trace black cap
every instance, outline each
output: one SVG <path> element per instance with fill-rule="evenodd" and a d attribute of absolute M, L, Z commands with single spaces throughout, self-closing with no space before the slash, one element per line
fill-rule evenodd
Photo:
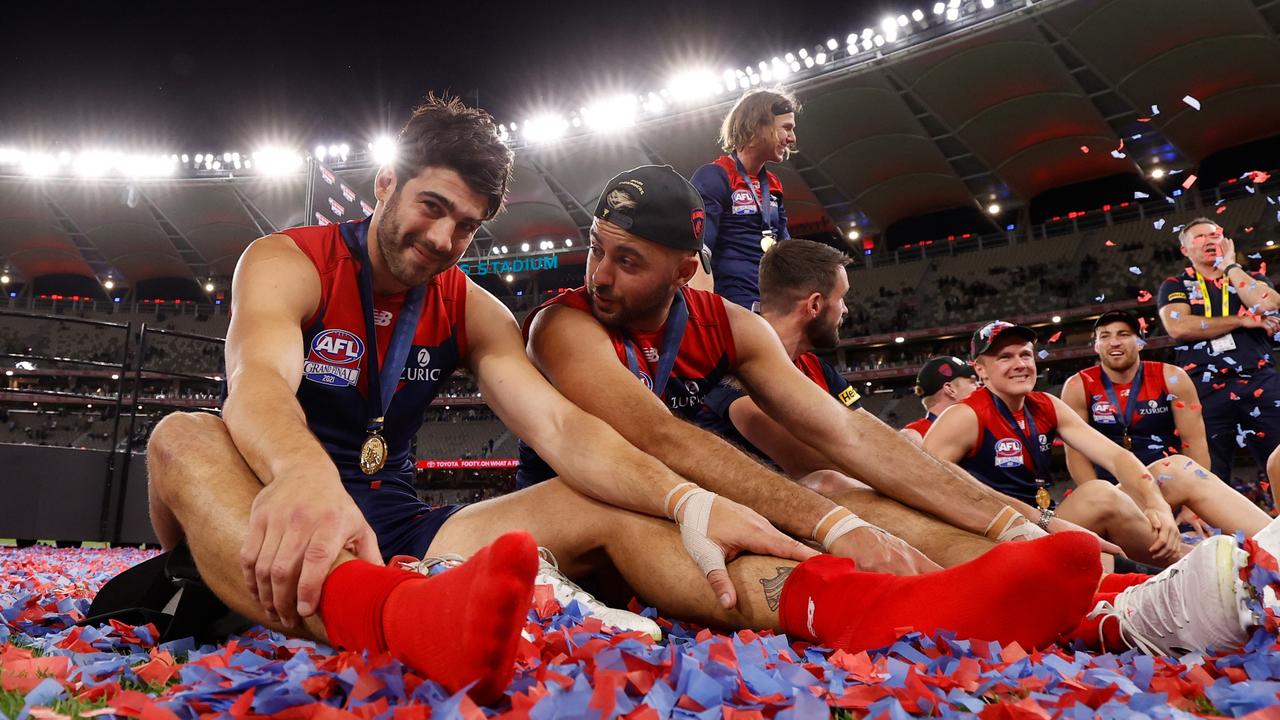
<path fill-rule="evenodd" d="M 970 346 L 970 356 L 972 360 L 989 350 L 999 336 L 1019 338 L 1027 342 L 1034 342 L 1038 339 L 1035 331 L 1027 327 L 1013 324 L 999 320 L 995 320 L 978 329 L 972 336 Z"/>
<path fill-rule="evenodd" d="M 953 356 L 940 356 L 929 359 L 921 368 L 916 378 L 916 394 L 921 397 L 927 397 L 939 391 L 948 382 L 960 377 L 976 378 L 976 372 L 973 367 L 961 359 Z"/>
<path fill-rule="evenodd" d="M 703 248 L 702 239 L 705 214 L 701 196 L 693 186 L 670 166 L 646 165 L 622 172 L 607 182 L 595 209 L 594 216 L 649 241 L 679 250 L 699 251 Z"/>
<path fill-rule="evenodd" d="M 1126 324 L 1140 337 L 1144 336 L 1144 331 L 1137 317 L 1127 311 L 1119 310 L 1112 310 L 1104 313 L 1098 317 L 1093 326 L 1095 332 L 1099 328 L 1105 325 L 1116 322 L 1122 322 Z"/>

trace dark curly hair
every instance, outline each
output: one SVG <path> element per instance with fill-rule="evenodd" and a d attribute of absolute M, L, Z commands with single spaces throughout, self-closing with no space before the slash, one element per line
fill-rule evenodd
<path fill-rule="evenodd" d="M 396 159 L 394 167 L 399 187 L 428 167 L 449 168 L 458 173 L 470 189 L 488 198 L 486 219 L 492 219 L 502 208 L 513 165 L 513 153 L 501 139 L 491 116 L 483 110 L 466 106 L 457 97 L 440 97 L 430 93 L 423 103 L 417 107 L 397 137 Z"/>

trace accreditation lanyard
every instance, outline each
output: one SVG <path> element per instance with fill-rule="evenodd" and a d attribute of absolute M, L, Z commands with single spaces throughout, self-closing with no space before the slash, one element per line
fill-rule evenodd
<path fill-rule="evenodd" d="M 756 187 L 736 152 L 732 154 L 736 166 L 744 180 L 747 187 L 757 205 L 761 219 L 763 231 L 768 234 L 773 234 L 772 221 L 769 208 L 764 201 L 769 199 L 771 191 L 767 171 L 762 167 L 759 179 L 761 192 L 757 193 Z"/>
<path fill-rule="evenodd" d="M 1025 434 L 1009 407 L 996 395 L 992 392 L 992 398 L 999 412 L 1022 441 L 1027 451 L 1032 464 L 1031 470 L 1036 479 L 1038 485 L 1048 484 L 1050 477 L 1050 462 L 1045 453 L 1041 452 L 1039 441 L 1039 436 L 1031 408 L 1024 404 L 1024 418 L 1027 430 Z"/>
<path fill-rule="evenodd" d="M 1197 271 L 1196 275 L 1204 305 L 1204 316 L 1207 318 L 1213 318 L 1213 310 L 1208 299 L 1208 292 L 1205 278 Z M 1222 317 L 1229 317 L 1229 287 L 1230 283 L 1224 274 L 1221 286 L 1221 309 Z"/>
<path fill-rule="evenodd" d="M 668 380 L 673 369 L 688 322 L 688 310 L 682 291 L 677 291 L 668 316 L 657 370 L 652 379 L 652 390 L 659 398 L 663 397 Z M 625 356 L 629 370 L 638 378 L 643 378 L 634 344 L 630 338 L 624 339 Z"/>
<path fill-rule="evenodd" d="M 1121 407 L 1114 385 L 1104 370 L 1100 372 L 1102 385 L 1108 399 L 1112 406 L 1118 413 L 1123 432 L 1123 438 L 1122 443 L 1126 450 L 1131 450 L 1130 430 L 1136 422 L 1138 401 L 1137 396 L 1141 389 L 1144 376 L 1144 364 L 1139 360 L 1137 371 L 1130 385 L 1130 390 L 1126 407 Z"/>
<path fill-rule="evenodd" d="M 422 308 L 426 290 L 425 284 L 414 287 L 408 292 L 396 321 L 388 347 L 386 366 L 380 366 L 375 322 L 371 264 L 368 252 L 367 235 L 370 223 L 368 219 L 359 223 L 345 223 L 340 226 L 341 233 L 349 249 L 361 262 L 358 281 L 366 328 L 367 361 L 366 382 L 367 431 L 373 435 L 381 432 L 386 414 L 403 370 Z"/>

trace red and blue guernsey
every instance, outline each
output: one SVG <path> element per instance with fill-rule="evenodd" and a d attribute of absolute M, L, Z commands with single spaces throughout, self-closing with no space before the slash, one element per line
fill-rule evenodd
<path fill-rule="evenodd" d="M 683 287 L 681 291 L 687 312 L 687 321 L 670 375 L 661 398 L 672 412 L 687 420 L 694 420 L 707 393 L 719 384 L 736 362 L 736 348 L 723 300 L 714 293 Z M 632 333 L 616 328 L 606 328 L 619 360 L 624 366 L 628 365 L 628 344 L 637 367 L 633 372 L 651 391 L 663 350 L 662 343 L 671 331 L 672 312 L 665 326 L 651 333 Z M 556 472 L 522 441 L 519 445 L 520 465 L 517 475 L 517 486 L 523 488 L 554 476 Z M 535 315 L 551 305 L 563 305 L 591 315 L 591 308 L 586 289 L 581 287 L 563 293 L 534 309 L 523 322 L 523 332 L 527 342 L 530 327 Z"/>
<path fill-rule="evenodd" d="M 912 422 L 905 425 L 903 429 L 911 429 L 918 433 L 922 438 L 927 435 L 928 431 L 937 418 L 937 415 L 931 412 L 927 412 L 925 417 Z"/>
<path fill-rule="evenodd" d="M 1088 408 L 1088 422 L 1115 443 L 1123 445 L 1126 431 L 1130 439 L 1129 449 L 1145 466 L 1177 451 L 1181 443 L 1175 434 L 1176 426 L 1164 373 L 1164 364 L 1157 361 L 1141 361 L 1141 385 L 1134 398 L 1131 384 L 1113 384 L 1114 398 L 1107 392 L 1101 366 L 1090 367 L 1079 373 Z M 1113 479 L 1109 472 L 1097 467 L 1099 477 Z"/>
<path fill-rule="evenodd" d="M 1036 494 L 1041 485 L 1036 481 L 1049 479 L 1049 467 L 1037 468 L 1036 457 L 1048 459 L 1056 435 L 1057 415 L 1049 395 L 1035 390 L 1026 396 L 1022 410 L 1012 413 L 1019 426 L 1013 427 L 996 406 L 996 398 L 988 388 L 982 387 L 974 392 L 962 402 L 972 408 L 977 416 L 979 427 L 975 444 L 959 464 L 972 475 L 996 491 L 1036 507 Z M 1024 417 L 1030 412 L 1037 436 L 1031 439 L 1038 447 L 1026 448 L 1027 424 Z"/>
<path fill-rule="evenodd" d="M 309 427 L 337 466 L 342 482 L 374 529 L 384 558 L 400 553 L 421 557 L 443 517 L 419 500 L 413 484 L 414 469 L 410 453 L 411 439 L 423 424 L 426 409 L 467 352 L 465 322 L 466 276 L 454 266 L 430 280 L 401 375 L 385 417 L 382 434 L 388 445 L 387 464 L 374 475 L 363 475 L 358 463 L 360 446 L 367 436 L 366 380 L 368 364 L 366 320 L 358 282 L 360 260 L 353 255 L 341 234 L 342 225 L 292 228 L 281 232 L 290 237 L 314 265 L 320 277 L 321 297 L 317 312 L 303 324 L 304 353 L 303 378 L 296 393 Z M 380 358 L 384 358 L 406 294 L 375 296 L 373 316 Z"/>

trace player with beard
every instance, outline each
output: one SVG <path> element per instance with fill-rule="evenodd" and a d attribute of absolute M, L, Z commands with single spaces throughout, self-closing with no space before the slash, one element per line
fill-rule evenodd
<path fill-rule="evenodd" d="M 952 465 L 939 463 L 864 410 L 851 411 L 798 371 L 766 320 L 707 292 L 685 287 L 696 268 L 701 201 L 671 168 L 644 166 L 612 178 L 601 195 L 591 233 L 586 286 L 561 295 L 532 312 L 524 321 L 530 356 L 555 386 L 575 403 L 609 423 L 642 450 L 652 454 L 678 474 L 757 510 L 780 528 L 798 537 L 823 538 L 827 527 L 853 517 L 842 498 L 836 503 L 769 470 L 721 439 L 692 425 L 707 392 L 732 375 L 764 412 L 827 459 L 829 467 L 879 490 L 867 503 L 888 501 L 931 514 L 963 531 L 996 539 L 1027 538 L 1029 508 L 1019 514 L 1001 497 Z M 875 527 L 859 527 L 823 548 L 885 571 L 911 572 L 921 565 L 918 553 Z M 528 485 L 555 475 L 534 453 L 522 448 L 518 483 Z M 823 298 L 844 268 L 838 261 L 821 280 Z M 822 311 L 831 322 L 842 312 L 824 299 Z M 1078 529 L 1073 524 L 1052 522 L 1050 530 Z M 866 503 L 852 509 L 874 520 Z"/>
<path fill-rule="evenodd" d="M 1074 412 L 1109 439 L 1133 453 L 1155 476 L 1160 489 L 1169 505 L 1182 508 L 1225 532 L 1240 530 L 1252 535 L 1270 520 L 1265 513 L 1205 469 L 1209 455 L 1195 387 L 1183 369 L 1171 364 L 1140 359 L 1141 327 L 1136 317 L 1122 310 L 1102 314 L 1094 324 L 1094 348 L 1100 363 L 1067 379 L 1060 397 Z M 1067 447 L 1067 466 L 1077 484 L 1099 478 L 1114 480 L 1110 472 L 1089 462 L 1081 453 Z"/>
<path fill-rule="evenodd" d="M 949 407 L 961 402 L 979 387 L 973 367 L 959 358 L 951 356 L 937 356 L 926 361 L 918 373 L 914 391 L 926 410 L 925 417 L 907 424 L 900 432 L 914 443 L 923 447 L 923 439 L 939 415 Z"/>

